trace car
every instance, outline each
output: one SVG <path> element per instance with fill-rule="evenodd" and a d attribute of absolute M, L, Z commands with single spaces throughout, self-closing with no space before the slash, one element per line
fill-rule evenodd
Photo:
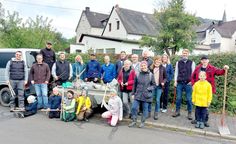
<path fill-rule="evenodd" d="M 4 106 L 9 106 L 10 104 L 10 100 L 11 94 L 7 84 L 6 83 L 7 80 L 6 79 L 5 73 L 6 69 L 6 65 L 9 60 L 15 56 L 16 51 L 21 51 L 22 53 L 22 58 L 26 63 L 28 70 L 29 71 L 32 66 L 33 62 L 34 64 L 36 60 L 35 58 L 38 53 L 39 53 L 40 49 L 19 48 L 18 48 L 0 48 L 0 75 L 0 104 Z M 29 85 L 25 90 L 25 94 L 30 93 L 31 93 L 31 88 Z M 28 82 L 29 84 L 29 81 Z"/>

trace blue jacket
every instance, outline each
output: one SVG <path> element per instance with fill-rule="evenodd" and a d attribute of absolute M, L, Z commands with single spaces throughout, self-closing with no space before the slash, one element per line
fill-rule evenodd
<path fill-rule="evenodd" d="M 124 64 L 125 59 L 123 60 L 117 60 L 115 65 L 116 71 L 116 77 L 118 77 L 118 75 Z"/>
<path fill-rule="evenodd" d="M 49 97 L 49 101 L 48 104 L 50 109 L 55 109 L 59 108 L 60 110 L 61 106 L 61 96 L 54 95 Z"/>
<path fill-rule="evenodd" d="M 174 70 L 172 64 L 167 64 L 166 67 L 167 81 L 168 82 L 170 82 L 173 78 L 174 74 Z"/>
<path fill-rule="evenodd" d="M 84 70 L 86 66 L 83 64 L 83 66 L 80 62 L 76 62 L 72 64 L 73 74 L 73 81 L 76 77 L 76 73 L 78 75 Z M 86 73 L 85 71 L 81 74 L 80 79 L 84 80 Z M 77 69 L 77 73 L 76 71 Z"/>
<path fill-rule="evenodd" d="M 110 63 L 107 67 L 106 64 L 103 64 L 101 68 L 101 74 L 103 78 L 104 83 L 108 83 L 112 81 L 116 76 L 116 69 L 114 64 Z"/>
<path fill-rule="evenodd" d="M 26 105 L 25 110 L 28 112 L 34 113 L 37 113 L 37 106 L 38 102 L 36 100 L 34 103 L 30 103 L 27 107 Z"/>
<path fill-rule="evenodd" d="M 90 60 L 86 66 L 86 78 L 100 78 L 100 73 L 101 69 L 100 64 L 97 60 Z"/>

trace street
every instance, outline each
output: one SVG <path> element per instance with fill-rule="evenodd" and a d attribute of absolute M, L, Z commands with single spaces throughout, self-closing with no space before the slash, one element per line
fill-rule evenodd
<path fill-rule="evenodd" d="M 143 143 L 150 144 L 158 143 L 163 144 L 227 144 L 236 143 L 231 141 L 222 140 L 218 138 L 210 138 L 198 136 L 193 134 L 179 133 L 169 130 L 160 129 L 148 127 L 142 129 L 136 128 L 129 128 L 127 123 L 123 122 L 117 127 L 111 127 L 107 125 L 105 120 L 97 118 L 91 118 L 89 123 L 75 121 L 66 123 L 61 121 L 58 119 L 48 119 L 45 113 L 41 112 L 34 116 L 26 118 L 20 119 L 13 117 L 13 114 L 9 112 L 8 108 L 0 107 L 0 144 L 17 144 L 15 143 L 23 144 L 56 144 L 77 143 L 84 144 L 82 143 L 91 144 L 99 143 L 108 144 L 133 144 Z"/>

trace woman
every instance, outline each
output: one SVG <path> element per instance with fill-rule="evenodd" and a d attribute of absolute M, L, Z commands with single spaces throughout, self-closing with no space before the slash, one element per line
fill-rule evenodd
<path fill-rule="evenodd" d="M 174 70 L 172 64 L 170 62 L 169 56 L 165 54 L 163 54 L 162 57 L 162 64 L 166 69 L 166 84 L 165 82 L 163 94 L 161 100 L 161 108 L 163 113 L 166 113 L 167 112 L 168 100 L 169 89 L 170 83 L 173 78 L 174 74 Z"/>
<path fill-rule="evenodd" d="M 118 81 L 120 89 L 122 101 L 123 101 L 124 109 L 126 111 L 124 111 L 126 115 L 125 118 L 129 118 L 131 112 L 130 109 L 130 104 L 131 102 L 132 104 L 131 94 L 133 86 L 135 75 L 135 70 L 132 69 L 131 64 L 132 64 L 130 60 L 126 60 L 125 59 L 124 64 L 123 68 L 120 71 L 118 75 Z M 130 102 L 129 101 L 130 99 Z"/>
<path fill-rule="evenodd" d="M 155 85 L 154 96 L 156 101 L 155 105 L 154 120 L 157 120 L 158 118 L 158 113 L 160 110 L 160 100 L 162 92 L 162 88 L 163 88 L 166 81 L 166 70 L 162 65 L 162 60 L 161 56 L 157 56 L 154 58 L 154 62 L 151 66 L 151 70 L 153 73 L 155 81 L 156 87 Z M 149 114 L 151 111 L 151 105 L 149 105 Z"/>
<path fill-rule="evenodd" d="M 75 62 L 72 66 L 73 72 L 73 80 L 77 78 L 83 80 L 84 80 L 85 76 L 85 71 L 84 73 L 85 65 L 83 62 L 83 60 L 81 56 L 79 55 L 78 54 L 75 58 Z"/>
<path fill-rule="evenodd" d="M 139 125 L 139 129 L 140 128 L 144 127 L 144 124 L 146 119 L 148 115 L 148 104 L 152 102 L 153 92 L 153 91 L 155 87 L 155 82 L 153 74 L 148 70 L 148 64 L 146 61 L 142 61 L 140 67 L 141 65 L 141 71 L 138 76 L 135 77 L 133 89 L 132 94 L 132 98 L 134 98 L 131 111 L 132 115 L 132 121 L 129 125 L 129 127 L 132 127 L 136 125 L 137 121 L 137 112 L 140 104 L 142 105 L 143 109 L 143 114 L 141 120 L 141 124 Z"/>

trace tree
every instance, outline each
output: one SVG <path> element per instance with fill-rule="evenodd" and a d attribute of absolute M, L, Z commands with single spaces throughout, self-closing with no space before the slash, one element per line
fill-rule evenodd
<path fill-rule="evenodd" d="M 45 43 L 47 40 L 51 40 L 54 44 L 54 49 L 57 51 L 61 51 L 69 47 L 69 41 L 63 37 L 61 33 L 56 31 L 56 29 L 52 27 L 51 22 L 52 24 L 52 20 L 46 17 L 38 16 L 37 15 L 35 19 L 29 18 L 24 21 L 20 17 L 18 12 L 13 12 L 12 14 L 8 11 L 6 17 L 4 14 L 0 13 L 0 47 L 19 48 L 41 48 L 45 47 Z M 3 11 L 0 4 L 0 12 Z"/>
<path fill-rule="evenodd" d="M 197 25 L 200 23 L 196 17 L 195 16 L 184 11 L 184 0 L 170 0 L 167 4 L 166 6 L 162 6 L 159 10 L 155 10 L 154 14 L 158 23 L 160 24 L 159 34 L 155 37 L 150 37 L 146 36 L 142 37 L 141 44 L 141 46 L 150 46 L 153 51 L 158 53 L 162 53 L 166 52 L 169 55 L 171 55 L 170 50 L 172 51 L 172 54 L 174 54 L 182 48 L 186 48 L 190 50 L 194 49 L 194 39 L 196 38 L 196 34 L 194 30 L 191 28 L 195 25 Z"/>

